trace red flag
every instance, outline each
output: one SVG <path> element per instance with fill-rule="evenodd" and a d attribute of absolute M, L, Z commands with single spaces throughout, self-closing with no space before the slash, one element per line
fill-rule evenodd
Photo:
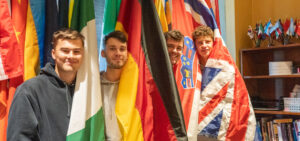
<path fill-rule="evenodd" d="M 134 61 L 138 68 L 138 78 L 137 91 L 135 95 L 137 100 L 134 100 L 135 104 L 133 108 L 139 112 L 135 116 L 139 117 L 138 121 L 128 121 L 129 119 L 120 119 L 121 123 L 126 121 L 130 123 L 134 122 L 137 127 L 131 127 L 126 130 L 122 133 L 126 140 L 137 140 L 138 138 L 142 138 L 145 140 L 153 140 L 153 122 L 151 119 L 153 118 L 152 111 L 152 103 L 150 95 L 146 95 L 148 94 L 150 89 L 146 82 L 150 79 L 151 75 L 145 63 L 145 59 L 143 51 L 141 47 L 141 6 L 138 0 L 123 0 L 120 6 L 120 10 L 116 26 L 116 30 L 122 31 L 127 34 L 128 40 L 128 50 L 131 54 L 134 60 Z M 126 128 L 122 127 L 123 131 Z M 125 117 L 124 115 L 119 117 Z M 141 134 L 135 134 L 141 132 Z M 118 109 L 118 107 L 115 108 Z"/>
<path fill-rule="evenodd" d="M 290 20 L 288 19 L 287 18 L 283 26 L 284 32 L 285 33 L 287 34 L 288 30 L 290 26 Z"/>
<path fill-rule="evenodd" d="M 24 61 L 24 50 L 25 42 L 26 26 L 27 12 L 28 4 L 28 0 L 11 0 L 11 6 L 12 16 L 11 14 L 13 24 L 14 26 L 18 41 L 19 45 L 19 46 L 21 49 L 22 61 Z M 24 64 L 23 62 L 22 65 Z"/>
<path fill-rule="evenodd" d="M 0 86 L 0 115 L 1 113 L 0 120 L 0 140 L 6 140 L 6 131 L 8 116 L 9 109 L 13 98 L 16 87 L 23 82 L 23 58 L 21 42 L 20 41 L 18 45 L 18 39 L 15 34 L 19 35 L 21 33 L 15 25 L 14 27 L 14 23 L 17 23 L 21 25 L 23 31 L 25 31 L 25 27 L 26 17 L 27 11 L 19 11 L 22 13 L 21 18 L 25 15 L 24 21 L 17 21 L 13 22 L 10 15 L 7 0 L 0 0 L 0 21 L 1 19 L 0 26 L 0 80 L 2 80 Z M 16 2 L 12 1 L 12 14 L 16 13 L 15 12 L 15 3 Z M 22 44 L 24 47 L 24 38 Z M 26 9 L 28 5 L 24 5 Z M 21 35 L 25 36 L 25 32 Z"/>
<path fill-rule="evenodd" d="M 22 58 L 21 49 L 18 45 L 17 41 L 12 22 L 9 11 L 7 0 L 1 0 L 0 3 L 0 8 L 1 6 L 0 13 L 0 17 L 1 21 L 0 26 L 0 80 L 3 80 L 11 78 L 16 77 L 23 74 L 23 69 L 21 63 L 22 65 Z"/>
<path fill-rule="evenodd" d="M 295 31 L 298 36 L 300 36 L 300 25 L 299 18 L 296 23 L 296 30 Z"/>
<path fill-rule="evenodd" d="M 0 113 L 2 113 L 0 117 L 0 139 L 1 141 L 5 141 L 6 139 L 6 135 L 7 123 L 10 107 L 13 100 L 14 94 L 16 89 L 23 81 L 23 76 L 17 76 L 19 77 L 12 78 L 8 80 L 6 80 L 0 81 L 0 90 L 1 88 L 0 98 L 4 98 L 0 100 L 1 103 L 4 104 L 3 106 L 7 106 L 5 107 L 0 108 Z M 2 101 L 3 100 L 5 101 Z M 1 106 L 1 104 L 0 105 Z"/>
<path fill-rule="evenodd" d="M 208 136 L 220 140 L 253 140 L 253 136 L 255 133 L 255 116 L 250 101 L 246 87 L 242 78 L 227 49 L 223 43 L 217 24 L 211 11 L 206 2 L 208 0 L 187 0 L 183 1 L 172 1 L 173 9 L 174 8 L 172 22 L 175 27 L 172 29 L 179 29 L 185 36 L 185 49 L 176 73 L 176 79 L 181 98 L 189 140 L 197 140 L 197 136 L 200 135 Z M 214 46 L 203 72 L 199 69 L 197 56 L 193 41 L 189 36 L 196 26 L 201 24 L 209 26 L 214 32 Z"/>
<path fill-rule="evenodd" d="M 122 81 L 123 72 L 130 73 L 132 72 L 127 70 L 127 68 L 123 68 L 119 88 L 116 106 L 116 113 L 121 125 L 121 131 L 126 140 L 176 140 L 174 134 L 181 139 L 186 139 L 186 135 L 183 121 L 178 93 L 176 93 L 176 86 L 173 78 L 173 85 L 170 84 L 171 75 L 171 66 L 169 69 L 169 74 L 166 70 L 167 65 L 160 66 L 157 63 L 145 63 L 152 61 L 158 61 L 157 58 L 168 58 L 167 52 L 153 50 L 156 46 L 146 46 L 150 43 L 157 43 L 156 45 L 164 41 L 162 30 L 160 28 L 160 33 L 158 36 L 157 25 L 159 25 L 159 19 L 154 20 L 153 16 L 155 9 L 154 4 L 147 0 L 142 1 L 143 8 L 143 15 L 142 13 L 141 4 L 138 0 L 123 0 L 121 3 L 116 29 L 125 32 L 128 38 L 128 50 L 132 56 L 133 60 L 132 64 L 137 66 L 137 71 L 131 75 L 138 74 L 137 81 L 137 90 L 128 100 L 125 104 L 121 104 L 122 100 L 119 94 L 123 95 L 120 90 Z M 177 123 L 171 125 L 176 128 L 170 127 L 170 123 L 168 116 L 171 116 Z M 150 36 L 163 37 L 154 41 L 150 41 Z M 142 22 L 143 20 L 143 47 L 141 43 L 142 35 Z M 165 59 L 159 61 L 162 65 L 165 61 Z M 159 94 L 157 88 L 159 89 L 159 92 L 165 92 L 161 95 Z M 151 64 L 151 74 L 148 67 Z M 152 74 L 157 77 L 156 78 L 152 78 Z M 122 125 L 129 125 L 127 128 Z M 158 49 L 163 49 L 159 45 Z M 153 120 L 160 121 L 155 123 Z M 139 113 L 132 112 L 136 110 Z M 134 105 L 129 104 L 127 103 L 134 103 Z M 148 22 L 144 22 L 147 18 Z M 134 80 L 134 77 L 129 78 Z M 161 80 L 160 83 L 156 80 Z M 162 90 L 162 85 L 165 89 Z M 142 21 L 142 14 L 144 17 Z M 164 73 L 157 73 L 160 71 Z M 160 125 L 156 123 L 162 123 Z"/>
<path fill-rule="evenodd" d="M 180 31 L 186 36 L 185 39 L 185 45 L 183 53 L 186 61 L 184 61 L 185 64 L 189 63 L 194 65 L 191 67 L 181 67 L 183 66 L 182 62 L 183 61 L 179 62 L 177 69 L 174 72 L 178 89 L 179 92 L 182 105 L 185 122 L 186 127 L 188 130 L 189 126 L 189 123 L 191 111 L 193 104 L 194 95 L 196 88 L 200 89 L 200 84 L 197 80 L 197 74 L 200 70 L 197 63 L 198 57 L 196 54 L 195 50 L 193 48 L 193 43 L 191 38 L 191 34 L 193 31 L 195 26 L 200 25 L 192 23 L 194 22 L 192 15 L 188 14 L 186 14 L 184 1 L 179 0 L 177 1 L 172 1 L 172 9 L 177 9 L 172 11 L 172 29 L 176 29 Z M 181 75 L 184 73 L 186 75 Z M 187 85 L 182 85 L 184 83 Z M 187 66 L 189 65 L 184 65 Z"/>

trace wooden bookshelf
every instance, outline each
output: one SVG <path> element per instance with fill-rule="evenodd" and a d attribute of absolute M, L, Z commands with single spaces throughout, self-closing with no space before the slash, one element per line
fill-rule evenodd
<path fill-rule="evenodd" d="M 255 110 L 253 111 L 257 114 L 261 114 L 276 115 L 295 115 L 295 116 L 299 115 L 300 117 L 300 112 L 293 112 L 279 111 L 269 111 L 265 110 L 267 111 L 263 110 Z"/>
<path fill-rule="evenodd" d="M 266 79 L 270 78 L 268 79 L 275 78 L 300 78 L 300 74 L 294 74 L 290 75 L 273 75 L 269 76 L 271 75 L 267 75 L 253 76 L 244 76 L 244 79 Z"/>
<path fill-rule="evenodd" d="M 283 97 L 289 97 L 289 95 L 295 85 L 296 84 L 300 84 L 300 74 L 295 72 L 290 75 L 269 75 L 269 61 L 292 61 L 294 66 L 300 66 L 300 44 L 291 44 L 289 45 L 284 45 L 269 47 L 252 48 L 242 49 L 240 53 L 241 53 L 240 64 L 241 62 L 241 73 L 245 81 L 252 103 L 259 101 L 263 104 L 256 106 L 258 105 L 253 104 L 254 107 L 257 106 L 257 108 L 263 108 L 265 107 L 258 107 L 269 101 L 275 101 L 280 99 Z M 274 115 L 299 116 L 300 112 L 298 113 L 289 112 L 281 111 L 275 111 L 255 110 L 256 115 L 266 115 Z M 275 108 L 282 104 L 274 102 Z M 274 108 L 271 106 L 266 108 Z M 266 104 L 265 105 L 270 106 Z"/>

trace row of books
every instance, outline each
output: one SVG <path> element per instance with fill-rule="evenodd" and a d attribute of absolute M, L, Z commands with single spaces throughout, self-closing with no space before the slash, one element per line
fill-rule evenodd
<path fill-rule="evenodd" d="M 262 117 L 260 121 L 257 121 L 256 132 L 255 137 L 255 141 L 300 141 L 300 119 L 294 120 L 290 118 L 286 119 L 273 119 L 270 117 Z"/>

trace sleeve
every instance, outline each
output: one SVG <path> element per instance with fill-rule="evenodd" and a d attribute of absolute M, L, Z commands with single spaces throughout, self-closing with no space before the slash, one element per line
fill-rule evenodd
<path fill-rule="evenodd" d="M 11 105 L 8 121 L 7 134 L 7 141 L 30 141 L 34 140 L 35 141 L 39 140 L 38 137 L 38 122 L 37 117 L 34 111 L 34 107 L 35 103 L 34 100 L 30 94 L 29 95 L 30 91 L 24 87 L 20 87 L 16 92 L 13 101 Z"/>

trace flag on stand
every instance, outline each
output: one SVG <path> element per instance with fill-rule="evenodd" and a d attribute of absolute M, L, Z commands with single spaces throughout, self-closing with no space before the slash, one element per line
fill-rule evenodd
<path fill-rule="evenodd" d="M 105 140 L 104 117 L 103 112 L 101 95 L 100 78 L 98 59 L 98 57 L 95 17 L 94 6 L 93 0 L 71 0 L 70 2 L 69 15 L 71 15 L 70 21 L 70 28 L 75 29 L 79 31 L 85 36 L 84 57 L 84 61 L 81 66 L 77 73 L 75 90 L 74 95 L 71 114 L 69 126 L 67 134 L 67 141 L 80 140 L 85 140 L 100 141 Z"/>
<path fill-rule="evenodd" d="M 277 39 L 282 35 L 283 35 L 284 31 L 283 30 L 283 26 L 280 19 L 279 19 L 276 24 L 278 24 L 278 27 L 275 32 L 276 36 L 276 40 Z"/>
<path fill-rule="evenodd" d="M 256 122 L 254 113 L 246 87 L 244 82 L 220 35 L 219 29 L 211 12 L 207 4 L 204 0 L 186 0 L 184 1 L 172 1 L 172 9 L 176 9 L 172 14 L 172 29 L 179 29 L 185 36 L 185 47 L 183 55 L 181 58 L 181 63 L 176 73 L 176 79 L 182 103 L 187 131 L 188 136 L 191 141 L 197 140 L 197 136 L 200 135 L 206 136 L 220 140 L 253 140 L 255 132 L 255 126 Z M 206 25 L 212 28 L 214 32 L 214 46 L 206 65 L 203 73 L 197 66 L 199 64 L 193 42 L 191 38 L 191 32 L 199 25 Z M 262 34 L 263 30 L 261 27 L 260 31 Z"/>
<path fill-rule="evenodd" d="M 292 17 L 290 20 L 290 24 L 288 30 L 288 34 L 286 35 L 294 36 L 295 32 L 294 21 Z"/>
<path fill-rule="evenodd" d="M 298 36 L 300 36 L 300 23 L 299 18 L 296 23 L 296 27 L 295 31 Z"/>
<path fill-rule="evenodd" d="M 284 32 L 282 33 L 285 33 L 287 36 L 289 33 L 289 29 L 291 21 L 288 19 L 287 18 L 283 26 L 284 31 L 283 29 Z"/>
<path fill-rule="evenodd" d="M 270 19 L 266 24 L 264 28 L 264 34 L 268 36 L 270 36 L 270 29 L 272 28 L 272 24 Z"/>

